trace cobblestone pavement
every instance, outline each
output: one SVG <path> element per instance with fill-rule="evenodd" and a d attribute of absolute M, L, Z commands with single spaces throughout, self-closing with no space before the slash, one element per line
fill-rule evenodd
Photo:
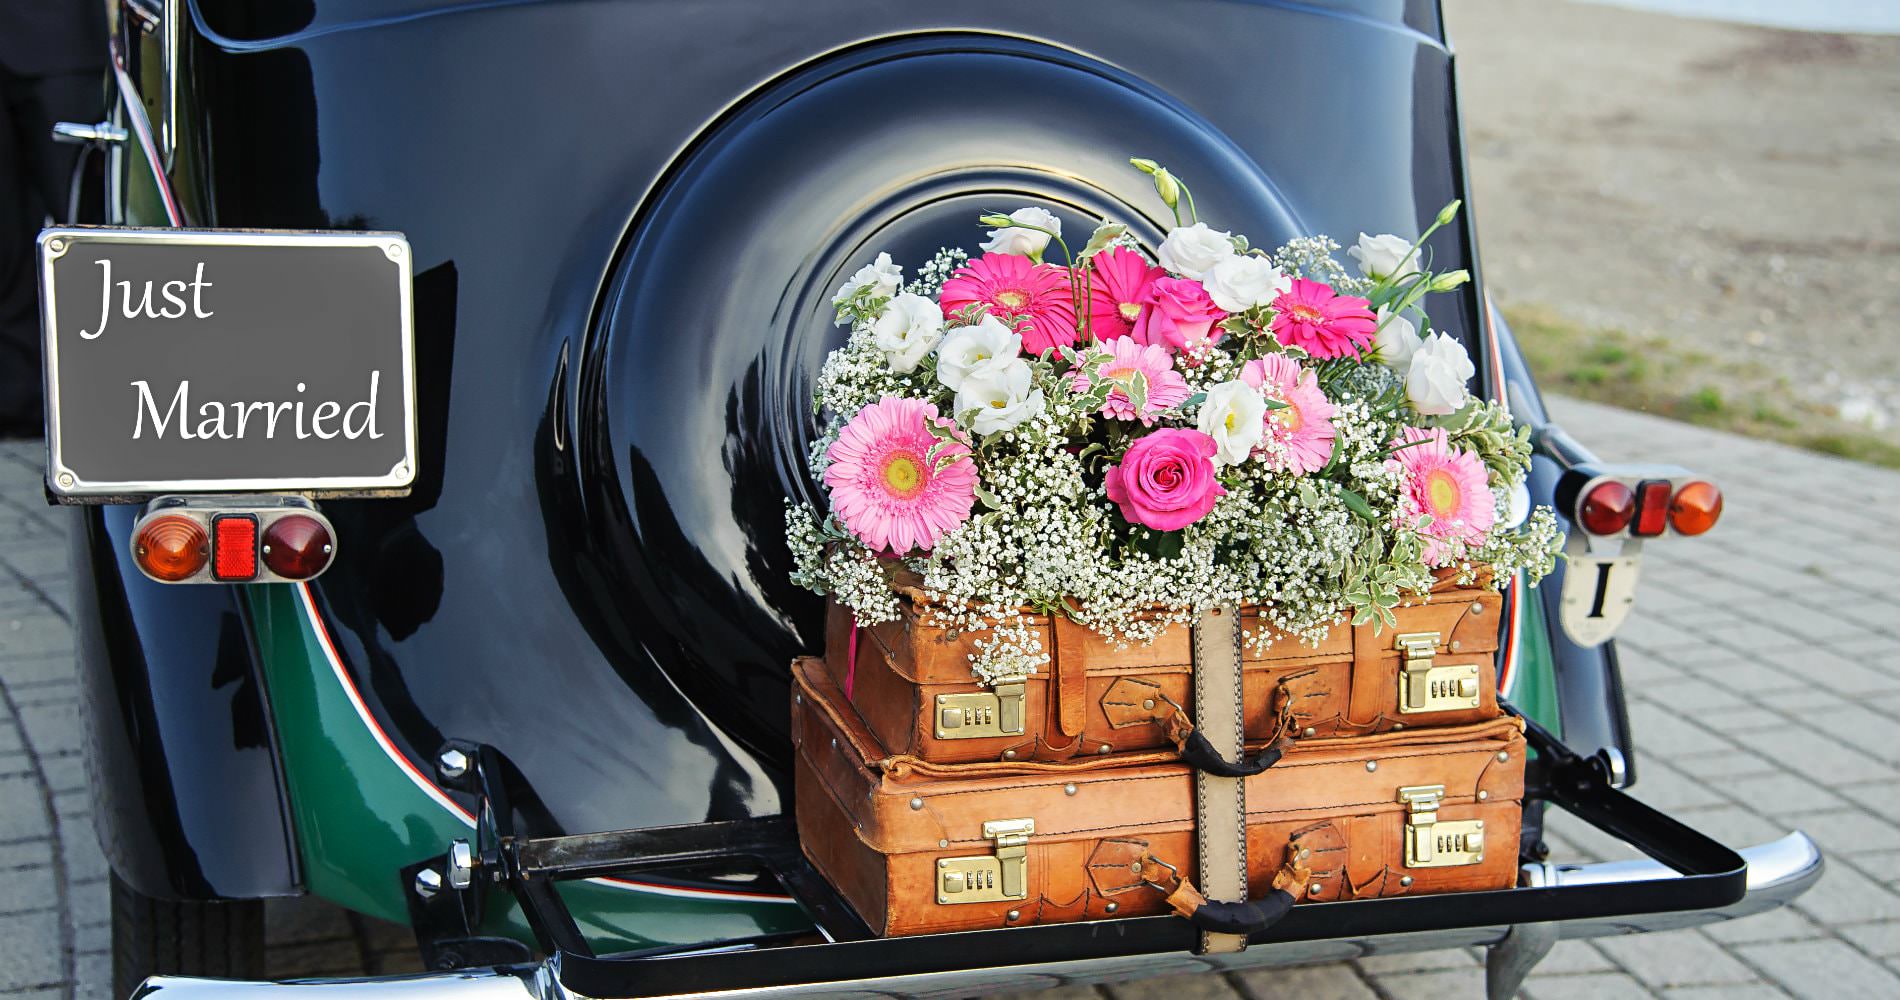
<path fill-rule="evenodd" d="M 1595 405 L 1557 400 L 1557 418 L 1603 456 L 1691 464 L 1725 484 L 1729 505 L 1723 524 L 1707 539 L 1660 542 L 1649 549 L 1637 611 L 1623 632 L 1623 661 L 1642 770 L 1636 795 L 1735 845 L 1766 840 L 1799 825 L 1829 852 L 1828 874 L 1795 908 L 1714 928 L 1560 945 L 1525 986 L 1535 1000 L 1581 997 L 1900 997 L 1900 610 L 1900 543 L 1891 526 L 1900 502 L 1900 475 Z M 71 657 L 65 515 L 41 502 L 38 443 L 0 444 L 0 999 L 96 998 L 110 992 L 105 874 L 91 824 Z M 1465 950 L 1243 975 L 1166 980 L 1084 993 L 1107 1000 L 1302 997 L 1331 998 L 1482 997 L 1481 956 Z M 270 971 L 279 976 L 391 972 L 411 968 L 402 930 L 303 900 L 269 907 Z M 1624 857 L 1627 847 L 1570 824 L 1550 837 L 1558 859 Z"/>

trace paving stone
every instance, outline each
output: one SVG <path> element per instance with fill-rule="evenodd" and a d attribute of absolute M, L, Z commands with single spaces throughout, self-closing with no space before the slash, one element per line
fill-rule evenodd
<path fill-rule="evenodd" d="M 1750 808 L 1767 816 L 1799 826 L 1802 817 L 1815 811 L 1840 809 L 1850 804 L 1848 800 L 1828 790 L 1810 779 L 1784 773 L 1757 775 L 1731 780 L 1723 779 L 1720 783 L 1724 791 Z M 1649 777 L 1645 764 L 1644 781 Z"/>
<path fill-rule="evenodd" d="M 1470 968 L 1479 965 L 1479 961 L 1463 949 L 1443 949 L 1439 950 L 1365 956 L 1354 961 L 1365 972 L 1372 975 L 1407 972 Z"/>
<path fill-rule="evenodd" d="M 1765 748 L 1788 769 L 1828 785 L 1887 779 L 1897 777 L 1895 768 L 1869 757 L 1863 750 L 1804 729 L 1792 729 L 1774 734 L 1773 739 L 1763 741 Z"/>
<path fill-rule="evenodd" d="M 1710 937 L 1726 945 L 1809 939 L 1824 936 L 1825 931 L 1797 910 L 1785 907 L 1763 913 L 1710 925 L 1701 930 Z"/>
<path fill-rule="evenodd" d="M 50 610 L 34 609 L 16 609 L 0 619 L 0 658 L 27 657 L 45 657 L 68 652 L 72 649 L 71 628 Z"/>
<path fill-rule="evenodd" d="M 1237 985 L 1241 995 L 1251 1000 L 1279 1000 L 1295 996 L 1301 1000 L 1378 1000 L 1378 996 L 1348 963 L 1332 965 L 1286 969 L 1255 969 L 1233 974 L 1229 979 Z"/>
<path fill-rule="evenodd" d="M 33 776 L 16 776 L 0 777 L 0 802 L 7 803 L 6 808 L 0 810 L 0 841 L 21 840 L 48 836 L 52 832 L 42 804 L 39 782 Z"/>
<path fill-rule="evenodd" d="M 57 912 L 48 910 L 35 913 L 0 916 L 0 992 L 55 985 L 63 981 L 60 966 L 62 952 Z"/>
<path fill-rule="evenodd" d="M 1876 923 L 1856 925 L 1839 928 L 1836 933 L 1863 951 L 1877 958 L 1891 958 L 1900 957 L 1900 921 L 1884 921 Z"/>
<path fill-rule="evenodd" d="M 1084 985 L 1070 985 L 1039 991 L 997 994 L 992 995 L 986 1000 L 1102 1000 L 1107 994 L 1096 987 Z"/>
<path fill-rule="evenodd" d="M 10 657 L 0 657 L 0 676 L 11 690 L 22 690 L 21 686 L 68 679 L 72 676 L 74 668 L 74 656 L 69 648 L 50 653 L 16 658 Z M 0 617 L 4 617 L 5 612 L 0 611 Z"/>
<path fill-rule="evenodd" d="M 1658 995 L 1666 1000 L 1784 1000 L 1792 995 L 1776 986 L 1757 982 L 1745 985 L 1731 984 L 1711 986 L 1676 987 L 1663 990 Z"/>
<path fill-rule="evenodd" d="M 1859 704 L 1853 704 L 1836 711 L 1823 714 L 1807 711 L 1801 713 L 1803 717 L 1835 739 L 1851 744 L 1867 754 L 1891 765 L 1900 763 L 1900 721 Z"/>
<path fill-rule="evenodd" d="M 38 705 L 20 708 L 19 717 L 27 742 L 36 753 L 46 754 L 68 751 L 79 751 L 83 749 L 83 727 L 78 704 L 76 700 L 56 704 Z"/>
<path fill-rule="evenodd" d="M 0 878 L 0 914 L 40 911 L 55 908 L 57 901 L 56 872 L 51 866 L 12 870 Z"/>
<path fill-rule="evenodd" d="M 51 838 L 0 842 L 0 874 L 15 870 L 45 866 L 53 864 L 53 843 Z"/>
<path fill-rule="evenodd" d="M 1533 977 L 1525 983 L 1522 994 L 1534 1000 L 1597 1000 L 1608 997 L 1650 997 L 1654 995 L 1634 978 L 1624 973 L 1613 972 L 1543 978 Z M 1469 997 L 1483 996 L 1482 992 L 1465 994 Z M 1396 992 L 1395 996 L 1405 997 L 1410 995 Z"/>
<path fill-rule="evenodd" d="M 1630 725 L 1639 748 L 1649 753 L 1671 756 L 1716 752 L 1736 749 L 1733 742 L 1710 732 L 1685 718 L 1653 703 L 1638 701 L 1629 705 Z"/>
<path fill-rule="evenodd" d="M 1652 987 L 1752 982 L 1757 978 L 1753 972 L 1730 956 L 1722 947 L 1694 930 L 1630 935 L 1601 939 L 1596 946 L 1627 971 Z"/>
<path fill-rule="evenodd" d="M 1886 780 L 1867 783 L 1851 784 L 1835 789 L 1863 808 L 1896 822 L 1900 822 L 1900 780 Z"/>
<path fill-rule="evenodd" d="M 1801 828 L 1821 844 L 1825 853 L 1850 855 L 1871 850 L 1900 849 L 1900 827 L 1858 809 L 1849 809 L 1829 812 L 1816 812 L 1796 818 Z"/>
<path fill-rule="evenodd" d="M 1770 820 L 1735 805 L 1710 808 L 1677 810 L 1674 815 L 1683 822 L 1734 849 L 1780 838 L 1790 832 L 1790 824 Z"/>
<path fill-rule="evenodd" d="M 1691 711 L 1700 720 L 1710 711 L 1750 707 L 1747 703 L 1728 688 L 1703 679 L 1690 678 L 1679 681 L 1647 685 L 1635 690 L 1636 696 L 1645 701 L 1654 702 L 1672 711 Z"/>
<path fill-rule="evenodd" d="M 1534 967 L 1533 976 L 1567 975 L 1590 972 L 1615 971 L 1617 967 L 1589 941 L 1575 940 L 1562 940 Z"/>
<path fill-rule="evenodd" d="M 1374 977 L 1377 989 L 1387 996 L 1404 998 L 1408 1000 L 1467 1000 L 1484 995 L 1484 969 L 1475 966 L 1468 969 L 1386 974 Z"/>
<path fill-rule="evenodd" d="M 1783 728 L 1793 724 L 1787 717 L 1765 709 L 1745 705 L 1739 708 L 1701 712 L 1697 714 L 1698 722 L 1712 732 L 1733 738 L 1733 734 L 1746 733 Z"/>
<path fill-rule="evenodd" d="M 1804 914 L 1822 924 L 1831 926 L 1859 922 L 1900 919 L 1900 895 L 1837 858 L 1826 869 L 1817 883 L 1792 904 Z"/>
<path fill-rule="evenodd" d="M 1818 941 L 1748 945 L 1736 949 L 1740 956 L 1769 975 L 1773 980 L 1796 996 L 1813 1000 L 1837 1000 L 1844 997 L 1900 997 L 1900 976 L 1846 944 L 1835 940 Z"/>

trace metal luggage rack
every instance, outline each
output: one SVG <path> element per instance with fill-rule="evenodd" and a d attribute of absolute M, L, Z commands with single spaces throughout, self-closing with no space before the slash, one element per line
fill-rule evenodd
<path fill-rule="evenodd" d="M 584 996 L 637 998 L 789 986 L 821 979 L 841 968 L 865 979 L 944 973 L 992 965 L 999 954 L 1020 965 L 1189 952 L 1200 935 L 1187 921 L 1165 915 L 879 939 L 803 857 L 791 816 L 565 836 L 528 836 L 516 831 L 504 758 L 491 747 L 451 742 L 444 754 L 463 753 L 467 766 L 444 783 L 481 799 L 476 841 L 403 870 L 406 893 L 424 962 L 435 970 L 521 963 L 534 958 L 523 943 L 479 933 L 488 890 L 505 889 L 517 901 L 543 952 L 554 959 L 563 987 Z M 1309 942 L 1468 927 L 1539 924 L 1607 917 L 1714 909 L 1738 903 L 1747 891 L 1748 865 L 1737 852 L 1612 787 L 1604 761 L 1582 758 L 1533 721 L 1526 720 L 1528 741 L 1535 752 L 1525 798 L 1557 805 L 1679 873 L 1681 877 L 1301 904 L 1251 943 Z M 802 906 L 816 930 L 603 956 L 595 955 L 554 886 L 563 880 L 644 874 L 735 861 L 765 870 Z"/>

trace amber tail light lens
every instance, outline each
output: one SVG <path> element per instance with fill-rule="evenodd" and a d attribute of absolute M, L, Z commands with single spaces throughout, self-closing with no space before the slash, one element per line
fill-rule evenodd
<path fill-rule="evenodd" d="M 202 570 L 209 558 L 209 540 L 205 529 L 194 519 L 180 515 L 168 515 L 151 519 L 141 527 L 134 538 L 133 549 L 135 559 L 142 571 L 155 579 L 167 582 L 179 582 L 190 578 Z"/>
<path fill-rule="evenodd" d="M 1611 480 L 1600 483 L 1591 489 L 1578 506 L 1578 519 L 1584 529 L 1591 534 L 1603 536 L 1617 535 L 1627 528 L 1636 513 L 1635 494 L 1622 482 Z"/>
<path fill-rule="evenodd" d="M 1719 520 L 1723 509 L 1723 498 L 1721 492 L 1714 484 L 1704 481 L 1696 481 L 1687 484 L 1677 491 L 1669 506 L 1669 522 L 1676 532 L 1688 536 L 1698 535 L 1707 531 Z"/>
<path fill-rule="evenodd" d="M 274 573 L 286 579 L 301 580 L 313 577 L 327 566 L 333 554 L 334 546 L 330 533 L 323 524 L 314 518 L 297 514 L 277 518 L 265 529 L 262 550 L 264 563 Z"/>

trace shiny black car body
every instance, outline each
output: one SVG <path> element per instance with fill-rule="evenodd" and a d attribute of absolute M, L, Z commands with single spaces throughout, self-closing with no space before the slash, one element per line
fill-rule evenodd
<path fill-rule="evenodd" d="M 422 471 L 411 496 L 323 502 L 339 533 L 336 567 L 308 588 L 161 587 L 130 565 L 131 507 L 87 508 L 74 552 L 99 820 L 114 872 L 142 897 L 242 901 L 305 892 L 417 924 L 426 955 L 528 959 L 408 891 L 420 869 L 437 864 L 451 845 L 403 804 L 385 808 L 363 767 L 447 801 L 443 814 L 479 815 L 495 794 L 514 806 L 481 833 L 525 838 L 687 828 L 619 848 L 668 854 L 674 863 L 638 865 L 655 900 L 774 887 L 776 819 L 790 810 L 787 661 L 818 644 L 819 601 L 787 582 L 783 498 L 806 495 L 811 379 L 839 339 L 828 296 L 875 248 L 921 260 L 941 244 L 970 244 L 982 210 L 1043 204 L 1079 227 L 1084 214 L 1128 220 L 1146 240 L 1158 238 L 1161 210 L 1128 155 L 1154 156 L 1194 183 L 1201 212 L 1266 244 L 1309 233 L 1414 232 L 1451 199 L 1467 198 L 1453 62 L 1432 0 L 972 0 L 957 4 L 169 0 L 151 31 L 113 2 L 123 65 L 152 124 L 156 171 L 131 143 L 113 151 L 111 223 L 164 226 L 168 184 L 182 225 L 218 228 L 381 229 L 405 232 L 416 255 L 415 310 Z M 508 976 L 597 995 L 826 983 L 847 950 L 819 958 L 761 945 L 799 939 L 804 922 L 779 912 L 668 910 L 622 934 L 583 919 L 592 952 L 747 940 L 760 962 L 669 959 L 666 973 L 626 973 L 564 947 L 525 900 L 541 949 L 569 957 Z M 1555 626 L 1554 587 L 1522 596 L 1550 696 L 1530 714 L 1579 753 L 1546 752 L 1553 774 L 1584 775 L 1593 756 L 1622 784 L 1633 762 L 1612 648 L 1571 644 Z M 1378 934 L 1456 928 L 1448 943 L 1495 943 L 1509 924 L 1675 908 L 1659 894 L 1505 900 L 1464 915 L 1428 899 L 1379 910 L 1310 907 L 1277 941 L 1373 940 Z M 1443 229 L 1429 251 L 1441 266 L 1466 267 L 1480 278 L 1433 311 L 1479 364 L 1478 384 L 1541 430 L 1545 416 L 1506 328 L 1488 308 L 1469 221 Z M 964 941 L 839 942 L 858 949 L 848 975 L 897 994 L 1014 983 Z M 1109 959 L 1180 950 L 1167 919 L 1012 932 L 1008 965 L 1097 962 L 1103 977 L 1137 974 Z M 1699 840 L 1667 860 L 1711 878 L 1703 909 L 1736 904 L 1744 876 Z M 1552 428 L 1533 480 L 1543 501 L 1565 468 L 1588 457 Z M 1638 833 L 1662 835 L 1600 778 L 1585 795 Z M 357 715 L 321 715 L 326 689 L 299 701 L 296 683 L 331 684 Z M 340 782 L 361 787 L 350 813 L 310 806 Z M 446 773 L 444 748 L 463 747 L 483 767 Z M 355 761 L 348 740 L 372 738 L 387 760 Z"/>

